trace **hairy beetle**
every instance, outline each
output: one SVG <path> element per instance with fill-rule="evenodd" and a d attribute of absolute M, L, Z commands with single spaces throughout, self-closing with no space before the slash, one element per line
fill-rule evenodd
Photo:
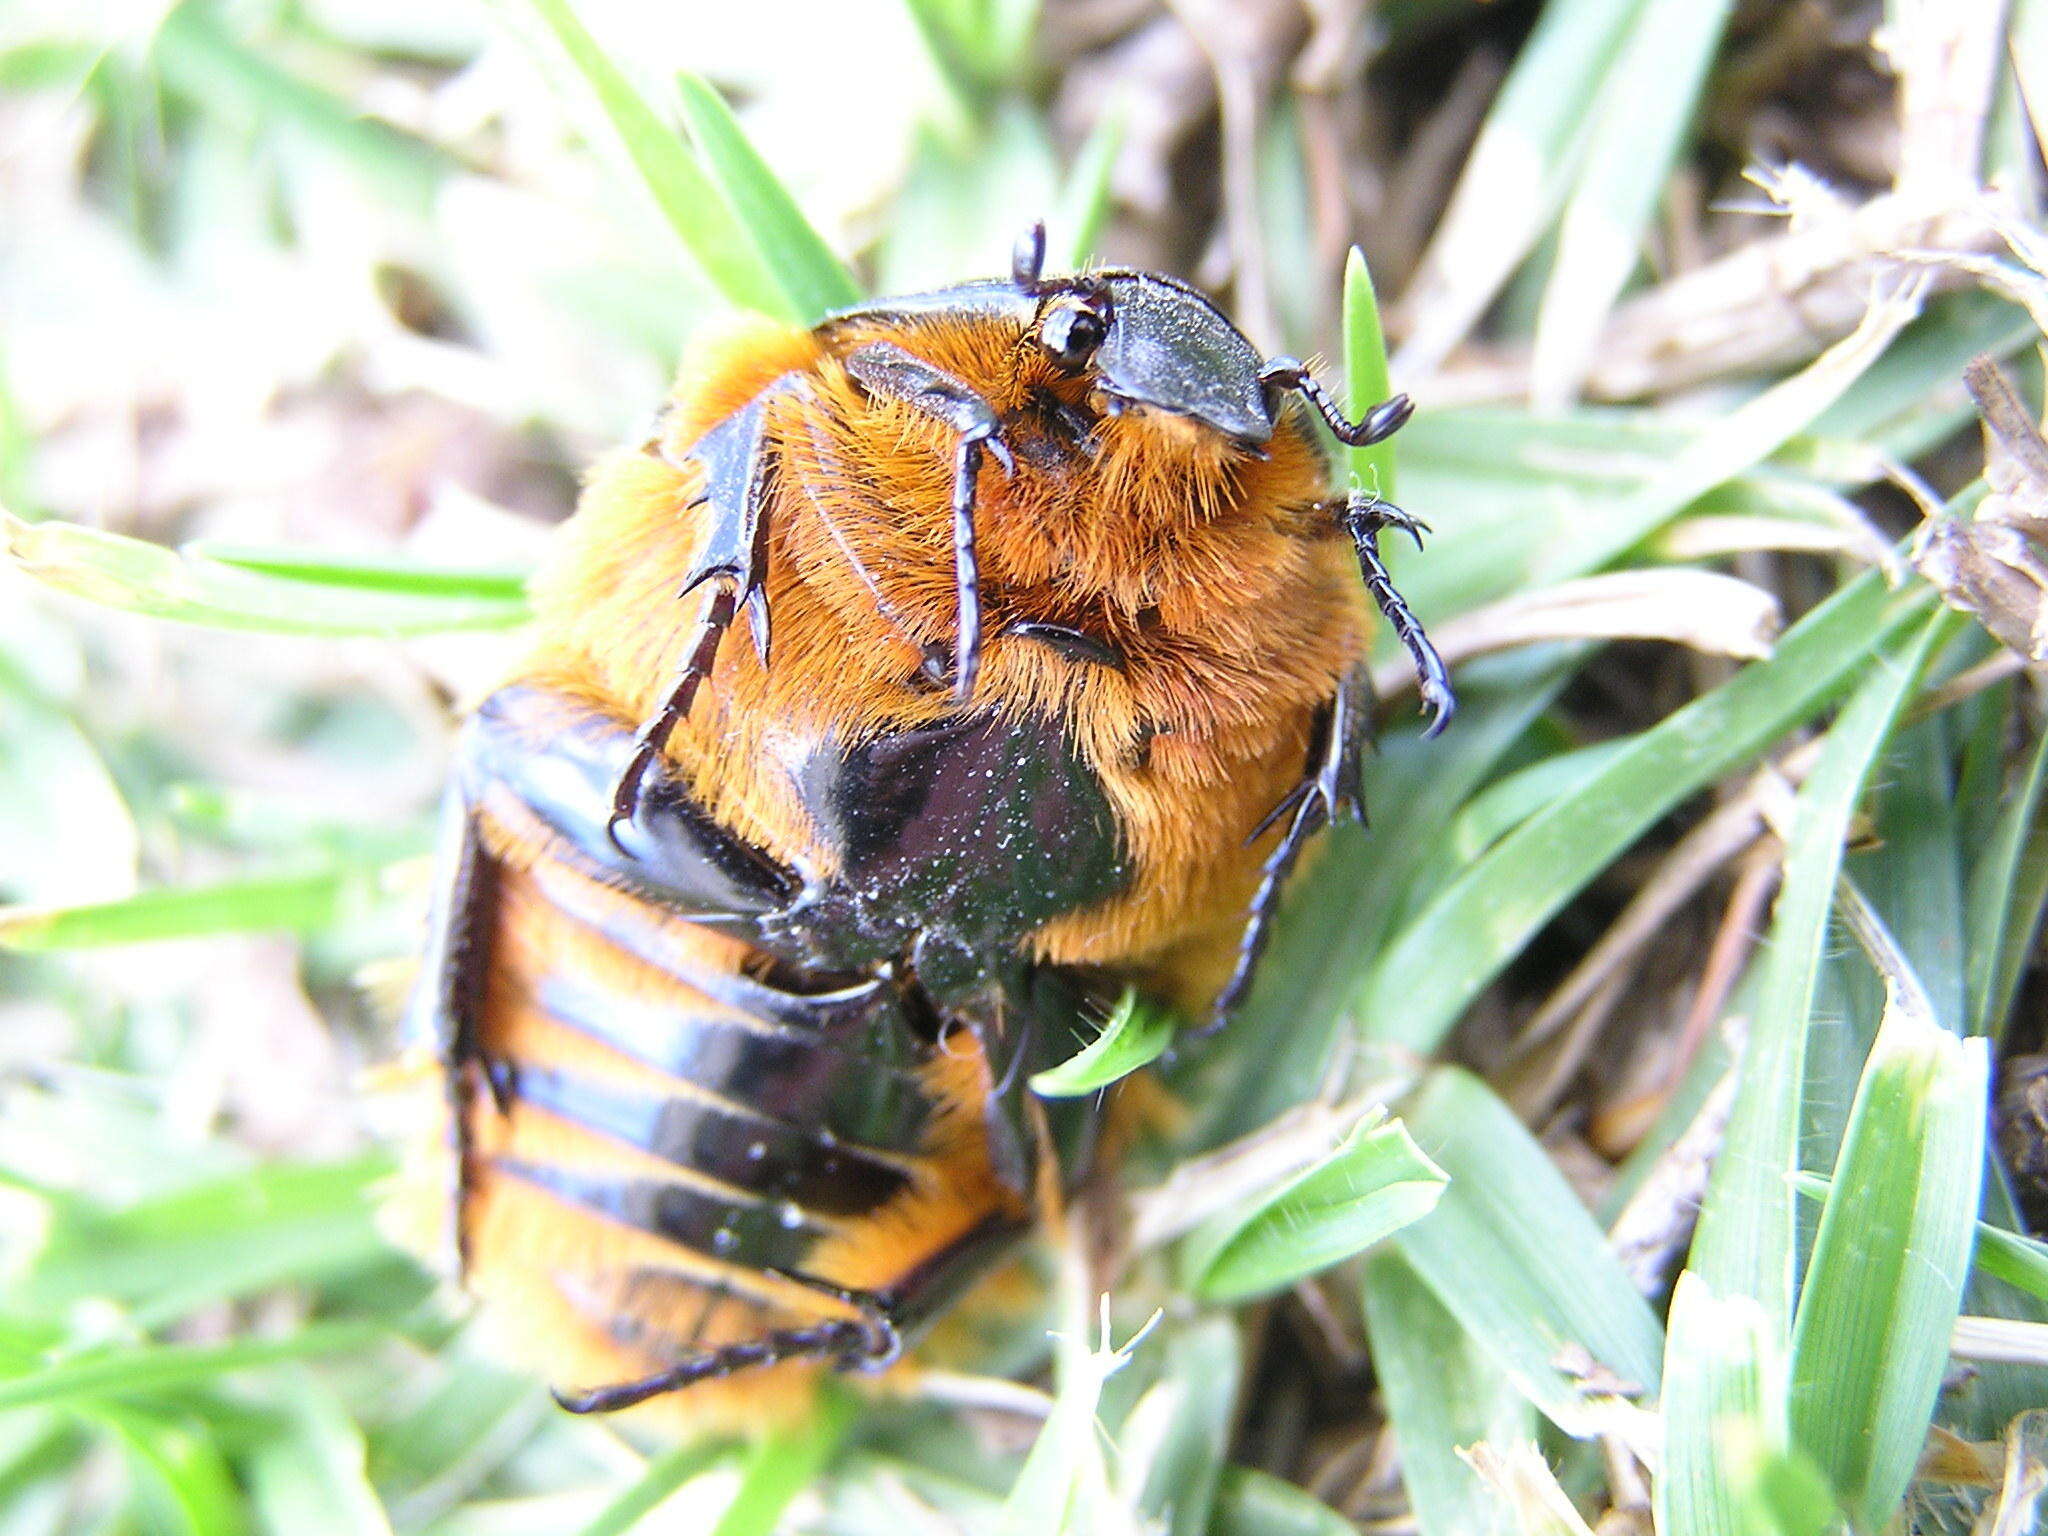
<path fill-rule="evenodd" d="M 824 1365 L 878 1366 L 1007 1248 L 1085 1160 L 1086 1119 L 1063 1124 L 1024 1088 L 1032 1067 L 1072 1051 L 1086 1010 L 1126 985 L 1218 1022 L 1243 998 L 1283 879 L 1320 826 L 1355 812 L 1368 717 L 1365 584 L 1415 658 L 1435 730 L 1453 709 L 1445 671 L 1380 564 L 1376 534 L 1420 525 L 1361 494 L 1332 497 L 1309 411 L 1350 444 L 1382 439 L 1410 414 L 1403 396 L 1348 422 L 1298 362 L 1265 360 L 1204 296 L 1167 276 L 1115 269 L 1048 278 L 1038 229 L 1021 241 L 1011 276 L 862 306 L 800 331 L 756 321 L 698 348 L 648 442 L 601 461 L 536 590 L 537 645 L 461 736 L 428 959 L 413 1011 L 440 1054 L 454 1242 L 471 1284 L 580 1412 L 626 1407 L 700 1381 L 693 1408 L 742 1392 L 750 1414 Z M 700 593 L 695 624 L 672 622 L 677 593 Z M 743 616 L 752 646 L 720 647 Z"/>

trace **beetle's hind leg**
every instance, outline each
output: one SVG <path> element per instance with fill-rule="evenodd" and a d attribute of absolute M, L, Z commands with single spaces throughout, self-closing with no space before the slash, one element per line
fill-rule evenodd
<path fill-rule="evenodd" d="M 904 403 L 948 425 L 960 434 L 955 456 L 951 509 L 955 564 L 957 628 L 953 675 L 954 698 L 963 704 L 972 694 L 978 673 L 981 644 L 981 599 L 974 521 L 979 473 L 985 456 L 992 456 L 1011 474 L 1015 464 L 1000 437 L 1001 423 L 993 407 L 965 382 L 919 358 L 895 343 L 876 341 L 853 348 L 844 359 L 848 372 L 870 392 Z"/>
<path fill-rule="evenodd" d="M 1335 696 L 1320 716 L 1303 778 L 1253 830 L 1252 840 L 1284 820 L 1286 831 L 1267 858 L 1241 935 L 1234 970 L 1217 996 L 1208 1022 L 1192 1032 L 1194 1038 L 1202 1038 L 1223 1028 L 1243 1002 L 1270 937 L 1272 923 L 1286 881 L 1315 832 L 1345 819 L 1364 820 L 1361 780 L 1363 761 L 1372 741 L 1372 699 L 1369 673 L 1362 663 L 1347 672 Z"/>
<path fill-rule="evenodd" d="M 820 1360 L 842 1369 L 878 1369 L 895 1360 L 902 1350 L 899 1332 L 882 1303 L 866 1293 L 846 1290 L 798 1276 L 783 1276 L 855 1307 L 863 1314 L 857 1318 L 836 1318 L 796 1328 L 769 1330 L 755 1337 L 691 1352 L 665 1369 L 639 1380 L 573 1393 L 551 1392 L 557 1404 L 570 1413 L 583 1414 L 615 1412 L 702 1382 L 792 1361 Z"/>

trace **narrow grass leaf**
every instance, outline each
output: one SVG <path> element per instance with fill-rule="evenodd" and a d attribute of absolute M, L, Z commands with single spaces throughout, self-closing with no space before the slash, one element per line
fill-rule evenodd
<path fill-rule="evenodd" d="M 318 586 L 427 597 L 478 600 L 502 604 L 524 604 L 526 597 L 526 571 L 502 568 L 457 569 L 423 565 L 405 556 L 337 558 L 308 550 L 203 540 L 184 543 L 180 551 L 189 558 Z"/>
<path fill-rule="evenodd" d="M 1098 1092 L 1158 1058 L 1171 1045 L 1176 1021 L 1170 1012 L 1141 998 L 1134 988 L 1125 991 L 1096 1039 L 1067 1060 L 1034 1075 L 1030 1081 L 1034 1093 L 1051 1098 L 1079 1097 Z"/>
<path fill-rule="evenodd" d="M 1236 1415 L 1244 1357 L 1234 1320 L 1212 1316 L 1171 1332 L 1162 1342 L 1162 1375 L 1136 1403 L 1119 1431 L 1120 1480 L 1128 1492 L 1127 1504 L 1138 1512 L 1143 1529 L 1164 1531 L 1167 1536 L 1202 1536 L 1212 1528 L 1211 1517 Z M 1140 1439 L 1146 1443 L 1141 1465 L 1135 1450 Z"/>
<path fill-rule="evenodd" d="M 720 94 L 700 76 L 686 72 L 678 78 L 682 117 L 697 151 L 737 221 L 780 286 L 795 317 L 804 324 L 813 324 L 830 312 L 855 305 L 862 296 L 849 271 L 800 210 L 797 203 L 749 141 Z"/>
<path fill-rule="evenodd" d="M 1595 1373 L 1609 1373 L 1628 1389 L 1655 1394 L 1664 1346 L 1662 1328 L 1606 1244 L 1603 1233 L 1538 1142 L 1485 1083 L 1458 1068 L 1434 1070 L 1403 1111 L 1418 1143 L 1450 1178 L 1435 1211 L 1395 1234 L 1393 1245 L 1435 1295 L 1541 1411 L 1571 1435 L 1597 1432 L 1604 1421 L 1596 1398 L 1617 1388 L 1586 1388 L 1580 1371 L 1560 1363 L 1584 1354 Z"/>
<path fill-rule="evenodd" d="M 1735 1467 L 1738 1449 L 1754 1457 L 1781 1451 L 1787 1444 L 1783 1332 L 1751 1297 L 1717 1296 L 1699 1272 L 1681 1272 L 1673 1292 L 1664 1369 L 1664 1463 L 1653 1490 L 1656 1529 L 1664 1536 L 1751 1536 L 1752 1491 Z"/>
<path fill-rule="evenodd" d="M 1968 1026 L 1970 1033 L 2001 1037 L 2048 888 L 2048 822 L 2040 815 L 2044 785 L 2048 787 L 2048 733 L 2042 734 L 2018 779 L 2008 790 L 1999 785 L 1998 810 L 1988 843 L 1977 854 L 1968 876 L 1966 935 L 1967 941 Z"/>
<path fill-rule="evenodd" d="M 1824 1470 L 1860 1530 L 1880 1531 L 1903 1496 L 1919 1457 L 1941 1381 L 1967 1274 L 1984 1156 L 1984 1109 L 1990 1081 L 1987 1043 L 1959 1038 L 1895 993 L 1861 1079 L 1799 1299 L 1791 1359 L 1790 1420 L 1794 1442 Z"/>
<path fill-rule="evenodd" d="M 1980 1219 L 1974 1229 L 1974 1263 L 1980 1270 L 2033 1295 L 2048 1300 L 2048 1242 L 2011 1231 Z M 1831 1180 L 1819 1174 L 1801 1173 L 1796 1182 L 1798 1192 L 1809 1199 L 1826 1200 L 1831 1188 Z"/>
<path fill-rule="evenodd" d="M 1120 104 L 1115 103 L 1101 116 L 1077 152 L 1060 188 L 1049 223 L 1049 266 L 1054 270 L 1078 271 L 1095 256 L 1095 246 L 1112 203 L 1112 176 L 1124 139 L 1125 114 Z"/>
<path fill-rule="evenodd" d="M 492 0 L 493 5 L 551 66 L 566 62 L 578 115 L 593 146 L 622 152 L 630 169 L 713 284 L 735 306 L 794 321 L 804 320 L 710 175 L 602 49 L 578 17 L 570 0 Z"/>
<path fill-rule="evenodd" d="M 368 1477 L 366 1449 L 362 1429 L 318 1378 L 303 1369 L 282 1373 L 284 1389 L 278 1395 L 282 1423 L 278 1432 L 258 1443 L 243 1460 L 250 1502 L 266 1530 L 286 1536 L 392 1536 L 392 1524 Z"/>
<path fill-rule="evenodd" d="M 209 114 L 237 110 L 263 125 L 265 132 L 292 135 L 319 150 L 330 163 L 357 178 L 382 199 L 418 214 L 427 212 L 441 183 L 462 168 L 457 160 L 437 145 L 360 111 L 355 105 L 279 67 L 280 51 L 252 47 L 229 31 L 229 13 L 207 5 L 186 3 L 164 6 L 149 58 L 158 75 L 180 92 L 205 103 Z"/>
<path fill-rule="evenodd" d="M 1366 1122 L 1328 1156 L 1290 1180 L 1261 1203 L 1245 1211 L 1234 1210 L 1191 1235 L 1181 1254 L 1181 1270 L 1190 1291 L 1208 1301 L 1235 1302 L 1272 1293 L 1364 1251 L 1434 1210 L 1445 1190 L 1446 1174 L 1420 1150 L 1400 1121 Z"/>
<path fill-rule="evenodd" d="M 527 618 L 524 594 L 436 591 L 317 582 L 206 559 L 126 536 L 59 521 L 28 523 L 0 510 L 0 559 L 53 588 L 106 606 L 175 621 L 225 629 L 312 636 L 393 636 L 512 627 Z"/>
<path fill-rule="evenodd" d="M 831 1460 L 857 1415 L 860 1401 L 849 1392 L 828 1383 L 817 1416 L 797 1426 L 770 1431 L 755 1442 L 742 1461 L 739 1487 L 709 1536 L 772 1536 L 789 1504 L 811 1484 Z"/>
<path fill-rule="evenodd" d="M 1402 301 L 1413 327 L 1397 361 L 1403 374 L 1432 373 L 1471 329 L 1547 227 L 1586 143 L 1591 123 L 1586 108 L 1641 10 L 1640 0 L 1571 0 L 1545 7 L 1487 115 L 1452 197 Z"/>
<path fill-rule="evenodd" d="M 1529 576 L 1537 586 L 1578 576 L 1614 561 L 1700 497 L 1769 457 L 1836 403 L 1877 360 L 1920 311 L 1921 288 L 1917 283 L 1878 297 L 1852 333 L 1826 350 L 1804 369 L 1755 396 L 1699 434 L 1635 494 L 1588 509 L 1585 516 L 1568 521 L 1536 553 Z"/>
<path fill-rule="evenodd" d="M 1460 1453 L 1474 1444 L 1514 1445 L 1532 1437 L 1537 1423 L 1528 1401 L 1488 1350 L 1482 1349 L 1402 1255 L 1391 1247 L 1370 1255 L 1365 1264 L 1363 1296 L 1372 1359 L 1401 1458 L 1405 1486 L 1422 1536 L 1506 1536 L 1515 1529 L 1510 1513 Z"/>
<path fill-rule="evenodd" d="M 245 879 L 204 886 L 150 890 L 121 900 L 64 907 L 0 907 L 0 948 L 28 952 L 97 947 L 234 932 L 286 931 L 312 932 L 335 927 L 370 908 L 378 898 L 379 869 L 334 869 L 301 875 Z"/>
<path fill-rule="evenodd" d="M 1533 400 L 1540 409 L 1562 408 L 1577 394 L 1611 309 L 1638 260 L 1644 237 L 1686 139 L 1733 0 L 1645 0 L 1592 108 L 1587 155 L 1564 208 L 1557 254 L 1539 310 L 1531 367 Z"/>
<path fill-rule="evenodd" d="M 311 1324 L 292 1336 L 274 1340 L 244 1340 L 218 1345 L 163 1344 L 124 1348 L 64 1360 L 0 1380 L 0 1410 L 108 1398 L 138 1397 L 210 1381 L 231 1373 L 324 1354 L 348 1354 L 369 1350 L 390 1337 L 384 1326 L 350 1322 Z"/>
<path fill-rule="evenodd" d="M 1226 1466 L 1222 1470 L 1208 1536 L 1355 1536 L 1356 1526 L 1337 1512 L 1292 1483 L 1254 1469 Z M 1484 1536 L 1475 1529 L 1472 1536 Z"/>
<path fill-rule="evenodd" d="M 1779 1336 L 1790 1336 L 1795 1228 L 1790 1179 L 1797 1170 L 1801 1087 L 1816 986 L 1849 824 L 1861 790 L 1947 621 L 1939 615 L 1922 624 L 1918 637 L 1887 654 L 1856 689 L 1829 733 L 1820 760 L 1796 800 L 1761 985 L 1724 1149 L 1715 1164 L 1690 1260 L 1717 1295 L 1752 1295 Z"/>
<path fill-rule="evenodd" d="M 377 1154 L 337 1163 L 277 1163 L 209 1179 L 104 1215 L 75 1206 L 54 1222 L 44 1245 L 10 1288 L 17 1307 L 56 1315 L 94 1298 L 117 1300 L 143 1328 L 168 1323 L 199 1306 L 234 1299 L 283 1282 L 314 1283 L 376 1262 L 392 1253 L 374 1224 L 372 1191 L 392 1170 L 389 1156 Z"/>
<path fill-rule="evenodd" d="M 618 1495 L 580 1532 L 580 1536 L 624 1536 L 685 1484 L 731 1458 L 732 1448 L 721 1442 L 685 1444 L 650 1459 L 642 1475 Z"/>
<path fill-rule="evenodd" d="M 1466 1007 L 1556 912 L 1640 835 L 1685 799 L 1819 711 L 1853 679 L 1874 649 L 1925 611 L 1930 597 L 1923 588 L 1890 593 L 1875 575 L 1865 575 L 1811 612 L 1781 638 L 1773 654 L 1640 735 L 1570 793 L 1526 819 L 1441 892 L 1386 945 L 1364 987 L 1359 1006 L 1366 1038 L 1423 1054 L 1433 1051 Z"/>
<path fill-rule="evenodd" d="M 1347 256 L 1344 273 L 1342 322 L 1348 411 L 1353 421 L 1392 395 L 1383 326 L 1369 269 L 1360 247 L 1352 246 Z M 1375 444 L 1342 450 L 1342 462 L 1351 484 L 1389 502 L 1396 498 L 1393 439 Z"/>
<path fill-rule="evenodd" d="M 135 1485 L 142 1527 L 155 1533 L 178 1528 L 195 1536 L 240 1536 L 250 1528 L 235 1480 L 216 1439 L 202 1424 L 140 1411 L 108 1408 L 98 1410 L 92 1415 L 115 1435 L 136 1472 Z"/>
<path fill-rule="evenodd" d="M 141 842 L 135 820 L 97 748 L 70 715 L 15 681 L 0 656 L 0 717 L 6 720 L 5 738 L 0 738 L 0 901 L 61 904 L 122 896 L 134 889 Z"/>

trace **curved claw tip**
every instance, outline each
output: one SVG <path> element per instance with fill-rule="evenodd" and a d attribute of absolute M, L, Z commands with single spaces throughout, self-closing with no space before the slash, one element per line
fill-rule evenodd
<path fill-rule="evenodd" d="M 1436 738 L 1443 733 L 1455 714 L 1457 707 L 1455 696 L 1442 690 L 1424 689 L 1422 703 L 1431 712 L 1432 717 L 1422 734 L 1425 740 Z"/>
<path fill-rule="evenodd" d="M 558 1407 L 564 1411 L 574 1414 L 587 1414 L 595 1411 L 596 1406 L 594 1394 L 582 1393 L 566 1394 L 558 1388 L 550 1387 L 549 1394 Z"/>

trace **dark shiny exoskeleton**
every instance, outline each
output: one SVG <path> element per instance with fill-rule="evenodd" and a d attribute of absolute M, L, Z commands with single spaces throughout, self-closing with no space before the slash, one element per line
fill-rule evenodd
<path fill-rule="evenodd" d="M 468 1262 L 484 1193 L 515 1185 L 664 1244 L 674 1257 L 581 1277 L 563 1293 L 621 1346 L 661 1368 L 561 1399 L 576 1410 L 612 1409 L 743 1368 L 803 1359 L 876 1366 L 1030 1225 L 1040 1192 L 1075 1173 L 1090 1135 L 1087 1110 L 1051 1115 L 1026 1092 L 1026 1076 L 1081 1044 L 1101 979 L 1030 958 L 1033 935 L 1128 892 L 1138 876 L 1119 814 L 1067 729 L 980 699 L 984 605 L 974 517 L 985 459 L 1017 475 L 1002 416 L 974 388 L 879 332 L 913 337 L 934 317 L 1018 335 L 1088 385 L 1098 413 L 1160 412 L 1258 458 L 1297 394 L 1347 443 L 1382 439 L 1409 415 L 1401 396 L 1349 423 L 1296 362 L 1269 362 L 1197 291 L 1157 274 L 1117 270 L 1044 278 L 1042 232 L 1032 232 L 1010 275 L 829 316 L 813 333 L 833 354 L 861 390 L 943 424 L 952 436 L 952 642 L 921 642 L 926 686 L 951 700 L 943 714 L 878 734 L 818 733 L 785 773 L 804 827 L 802 858 L 774 857 L 715 816 L 664 749 L 712 673 L 725 629 L 745 613 L 762 669 L 775 666 L 769 597 L 775 412 L 804 407 L 814 386 L 797 372 L 778 377 L 668 460 L 692 464 L 702 533 L 682 589 L 709 588 L 662 707 L 637 728 L 580 691 L 522 679 L 487 698 L 462 735 L 426 978 L 414 1011 L 441 1055 L 455 1160 L 454 1241 Z M 1356 808 L 1367 721 L 1362 667 L 1355 667 L 1321 707 L 1305 773 L 1252 834 L 1281 823 L 1215 1014 L 1227 1017 L 1252 974 L 1280 885 L 1314 831 Z M 1326 530 L 1350 535 L 1368 588 L 1414 656 L 1439 729 L 1453 706 L 1445 672 L 1379 563 L 1377 532 L 1418 528 L 1396 508 L 1356 495 L 1330 504 Z M 830 1242 L 885 1228 L 925 1186 L 944 1190 L 957 1221 L 928 1252 L 912 1241 L 883 1283 L 851 1283 Z M 988 1171 L 950 1189 L 933 1136 L 959 1108 L 948 1062 L 964 1039 L 985 1067 L 974 1156 Z M 1119 667 L 1115 649 L 1079 627 L 1022 620 L 1003 629 L 1084 667 Z M 637 1154 L 630 1173 L 520 1147 L 519 1118 L 540 1115 L 578 1147 L 612 1144 Z M 685 1292 L 726 1323 L 670 1327 Z M 1085 454 L 1089 423 L 1062 424 L 1052 421 Z M 587 1045 L 609 1066 L 577 1065 Z"/>

